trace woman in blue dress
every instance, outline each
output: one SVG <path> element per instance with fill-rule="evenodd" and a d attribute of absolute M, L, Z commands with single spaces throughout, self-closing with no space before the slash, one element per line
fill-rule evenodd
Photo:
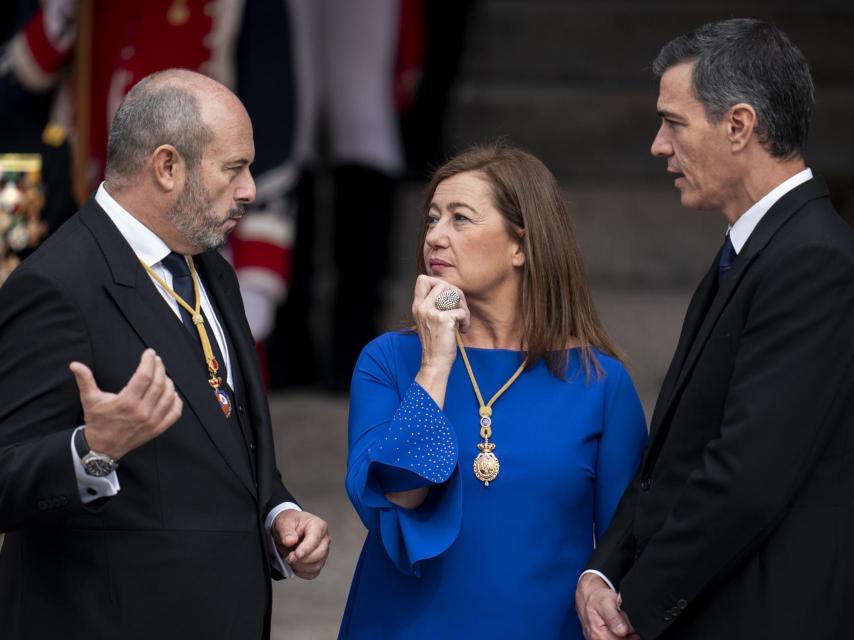
<path fill-rule="evenodd" d="M 368 344 L 357 362 L 351 386 L 347 491 L 368 532 L 353 580 L 339 639 L 530 638 L 540 640 L 582 638 L 573 602 L 576 583 L 599 535 L 605 530 L 623 492 L 637 468 L 646 439 L 645 419 L 633 384 L 595 313 L 568 210 L 551 172 L 535 157 L 514 148 L 473 147 L 439 168 L 428 187 L 413 304 L 414 330 L 385 334 Z"/>

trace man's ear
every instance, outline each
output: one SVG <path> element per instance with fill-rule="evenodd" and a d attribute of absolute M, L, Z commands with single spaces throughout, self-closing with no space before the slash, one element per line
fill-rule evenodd
<path fill-rule="evenodd" d="M 155 180 L 162 189 L 167 192 L 171 192 L 184 182 L 185 164 L 183 159 L 173 145 L 165 144 L 156 148 L 151 157 L 152 169 Z"/>
<path fill-rule="evenodd" d="M 755 110 L 751 105 L 744 103 L 739 103 L 731 107 L 725 117 L 727 130 L 727 137 L 731 144 L 732 151 L 737 152 L 743 150 L 747 145 L 753 136 L 757 118 Z"/>

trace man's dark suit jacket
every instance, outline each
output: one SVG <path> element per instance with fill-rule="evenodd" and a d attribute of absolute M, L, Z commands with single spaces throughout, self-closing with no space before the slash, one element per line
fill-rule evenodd
<path fill-rule="evenodd" d="M 254 432 L 257 473 L 253 479 L 247 445 L 244 459 L 234 455 L 235 414 L 227 422 L 212 394 L 200 347 L 162 298 L 117 229 L 94 200 L 89 202 L 9 278 L 0 294 L 0 531 L 8 531 L 0 557 L 0 633 L 4 639 L 90 638 L 170 638 L 255 639 L 269 635 L 270 591 L 269 537 L 262 524 L 271 507 L 292 499 L 276 470 L 269 411 L 235 277 L 229 265 L 214 251 L 195 257 L 199 273 L 218 311 L 246 385 L 234 409 L 245 413 Z M 95 507 L 81 504 L 70 449 L 72 431 L 83 421 L 78 391 L 67 364 L 76 360 L 89 366 L 103 391 L 117 392 L 130 380 L 146 347 L 157 350 L 184 403 L 182 417 L 161 436 L 126 455 L 117 471 L 122 491 Z"/>
<path fill-rule="evenodd" d="M 851 611 L 854 600 L 854 233 L 833 210 L 824 181 L 816 177 L 784 195 L 766 214 L 747 241 L 722 287 L 717 288 L 717 259 L 689 305 L 680 340 L 655 408 L 649 444 L 640 471 L 624 495 L 613 520 L 588 565 L 608 576 L 622 595 L 623 608 L 643 640 L 667 639 L 852 638 Z"/>

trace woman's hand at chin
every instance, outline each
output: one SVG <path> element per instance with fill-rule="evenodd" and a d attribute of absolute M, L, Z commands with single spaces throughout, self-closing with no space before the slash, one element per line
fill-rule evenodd
<path fill-rule="evenodd" d="M 457 346 L 454 332 L 458 328 L 463 333 L 468 329 L 470 317 L 464 294 L 460 289 L 438 278 L 419 274 L 415 285 L 412 312 L 422 347 L 421 367 L 415 379 L 435 401 L 439 407 L 443 407 L 448 375 L 456 358 Z M 438 310 L 435 305 L 436 297 L 447 289 L 453 289 L 459 293 L 460 301 L 458 308 L 447 310 Z"/>

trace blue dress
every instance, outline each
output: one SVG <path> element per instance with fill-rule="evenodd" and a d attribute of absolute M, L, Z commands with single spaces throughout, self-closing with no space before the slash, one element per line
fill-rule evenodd
<path fill-rule="evenodd" d="M 618 361 L 596 352 L 605 376 L 587 380 L 576 351 L 572 353 L 566 382 L 552 376 L 542 360 L 524 374 L 493 404 L 493 436 L 501 474 L 487 488 L 473 476 L 472 465 L 480 440 L 478 404 L 462 360 L 458 356 L 449 378 L 443 411 L 414 380 L 421 362 L 421 345 L 416 333 L 387 333 L 366 346 L 357 363 L 351 388 L 347 492 L 368 533 L 355 573 L 338 639 L 369 639 L 534 638 L 538 640 L 583 638 L 573 603 L 576 582 L 594 547 L 594 537 L 605 530 L 622 494 L 637 469 L 646 439 L 645 417 L 630 377 Z M 471 348 L 466 350 L 485 401 L 491 398 L 522 362 L 520 352 Z M 432 486 L 425 503 L 412 511 L 390 504 L 385 492 Z"/>

